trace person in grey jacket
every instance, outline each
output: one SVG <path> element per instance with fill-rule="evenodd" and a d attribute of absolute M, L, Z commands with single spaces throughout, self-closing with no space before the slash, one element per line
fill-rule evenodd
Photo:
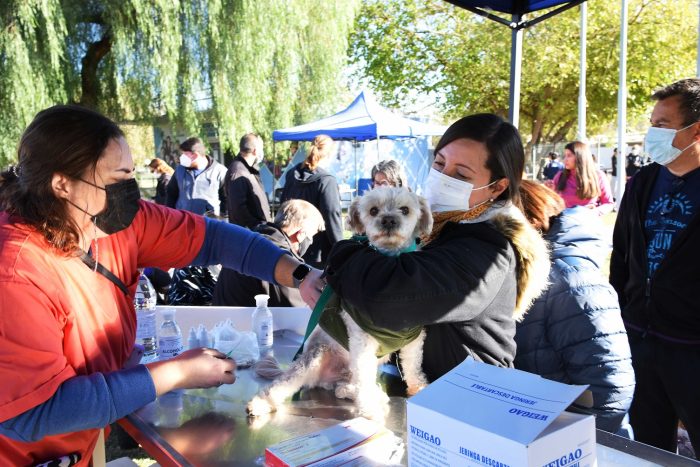
<path fill-rule="evenodd" d="M 523 180 L 521 190 L 525 215 L 534 227 L 541 231 L 551 247 L 551 271 L 549 275 L 550 286 L 535 302 L 516 329 L 517 350 L 514 367 L 566 384 L 588 384 L 593 397 L 593 405 L 589 408 L 575 406 L 577 410 L 595 415 L 597 428 L 610 432 L 629 436 L 630 430 L 626 417 L 634 395 L 635 377 L 631 362 L 631 354 L 615 291 L 609 284 L 600 269 L 607 253 L 609 243 L 605 238 L 599 219 L 588 209 L 580 206 L 564 209 L 564 202 L 555 192 L 536 182 Z"/>
<path fill-rule="evenodd" d="M 181 150 L 180 163 L 177 167 L 167 187 L 167 198 L 166 205 L 172 208 L 181 209 L 203 215 L 209 211 L 218 216 L 226 216 L 227 208 L 226 192 L 225 187 L 226 167 L 206 155 L 206 147 L 200 138 L 192 137 L 180 144 L 179 149 Z"/>

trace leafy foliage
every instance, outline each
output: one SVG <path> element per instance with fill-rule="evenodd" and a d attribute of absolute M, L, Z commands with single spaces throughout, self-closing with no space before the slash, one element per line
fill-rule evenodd
<path fill-rule="evenodd" d="M 120 121 L 149 122 L 165 114 L 172 123 L 195 135 L 206 117 L 211 118 L 219 129 L 219 138 L 224 148 L 231 147 L 244 132 L 255 131 L 265 135 L 273 128 L 297 124 L 336 109 L 348 41 L 359 0 L 118 0 L 4 0 L 0 5 L 0 110 L 4 114 L 0 128 L 0 166 L 15 158 L 14 150 L 22 130 L 39 110 L 57 103 L 75 102 L 95 108 Z"/>
<path fill-rule="evenodd" d="M 438 104 L 451 120 L 474 112 L 493 112 L 506 117 L 508 108 L 511 33 L 509 28 L 453 6 L 442 0 L 366 0 L 357 18 L 350 51 L 351 61 L 359 64 L 357 78 L 366 80 L 381 95 L 384 102 L 393 106 L 411 105 L 416 91 L 440 97 Z M 579 8 L 574 8 L 525 30 L 523 48 L 520 129 L 529 144 L 556 142 L 573 137 L 576 129 L 579 70 Z M 697 24 L 697 2 L 693 0 L 631 0 L 629 11 L 628 48 L 628 122 L 633 126 L 645 120 L 651 105 L 649 97 L 654 89 L 678 79 L 693 76 L 695 71 Z M 618 81 L 620 3 L 606 0 L 588 0 L 587 65 L 587 127 L 592 134 L 615 128 Z"/>

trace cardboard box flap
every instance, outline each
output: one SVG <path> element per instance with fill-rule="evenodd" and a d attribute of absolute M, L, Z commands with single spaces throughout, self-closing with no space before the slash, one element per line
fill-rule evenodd
<path fill-rule="evenodd" d="M 568 385 L 548 380 L 537 375 L 514 369 L 506 369 L 475 361 L 470 357 L 408 401 L 463 421 L 471 425 L 523 444 L 528 445 L 538 437 L 588 386 L 584 385 Z M 440 395 L 433 398 L 432 393 Z"/>

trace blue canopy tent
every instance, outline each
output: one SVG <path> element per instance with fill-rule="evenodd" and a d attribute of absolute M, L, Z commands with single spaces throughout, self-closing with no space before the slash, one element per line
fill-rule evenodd
<path fill-rule="evenodd" d="M 358 169 L 358 142 L 377 140 L 377 158 L 389 156 L 393 152 L 387 149 L 380 151 L 380 140 L 415 140 L 422 137 L 442 135 L 446 129 L 445 126 L 430 124 L 397 115 L 380 106 L 371 95 L 362 91 L 347 108 L 333 115 L 314 122 L 290 128 L 273 131 L 273 141 L 310 141 L 320 134 L 325 134 L 337 141 L 352 141 L 352 152 L 354 156 L 353 174 L 346 181 L 353 184 L 356 192 L 361 191 Z M 414 186 L 423 180 L 429 161 L 423 159 L 417 164 L 407 164 L 406 171 Z M 421 151 L 414 142 L 411 152 L 425 154 L 428 142 L 424 142 L 426 147 Z M 341 181 L 342 169 L 338 163 L 333 171 Z M 338 160 L 342 159 L 341 155 L 351 152 L 346 148 L 340 148 Z M 303 154 L 299 153 L 295 159 L 291 161 L 288 168 L 299 161 Z M 284 173 L 280 180 L 284 181 Z M 366 152 L 363 146 L 362 153 Z"/>
<path fill-rule="evenodd" d="M 290 128 L 273 131 L 273 141 L 310 141 L 320 134 L 325 134 L 336 140 L 345 140 L 364 141 L 382 138 L 396 139 L 423 136 L 442 135 L 446 127 L 421 122 L 396 115 L 380 106 L 370 95 L 362 91 L 347 108 L 329 117 L 310 123 Z"/>
<path fill-rule="evenodd" d="M 587 0 L 445 0 L 450 3 L 507 26 L 512 29 L 511 58 L 509 104 L 509 119 L 514 126 L 519 127 L 520 80 L 522 56 L 522 36 L 523 30 L 553 16 L 585 2 Z M 524 14 L 554 7 L 558 7 L 530 20 L 523 20 Z M 512 15 L 510 19 L 492 13 L 493 11 Z"/>

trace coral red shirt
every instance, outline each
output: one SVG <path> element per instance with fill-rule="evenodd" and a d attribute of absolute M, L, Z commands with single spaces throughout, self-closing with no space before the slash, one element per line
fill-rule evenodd
<path fill-rule="evenodd" d="M 93 248 L 97 260 L 126 284 L 129 290 L 128 297 L 107 278 L 89 268 L 77 257 L 65 257 L 51 247 L 42 235 L 26 225 L 11 223 L 6 213 L 0 211 L 0 382 L 0 422 L 12 418 L 48 400 L 62 383 L 73 376 L 119 370 L 130 355 L 135 341 L 136 321 L 133 300 L 140 267 L 153 266 L 165 269 L 185 266 L 195 258 L 204 240 L 205 223 L 202 217 L 140 200 L 140 208 L 130 228 L 97 241 L 98 246 Z M 79 453 L 82 459 L 79 465 L 88 465 L 99 431 L 95 429 L 44 437 L 38 442 L 22 443 L 0 435 L 0 465 L 31 465 L 73 453 Z"/>

